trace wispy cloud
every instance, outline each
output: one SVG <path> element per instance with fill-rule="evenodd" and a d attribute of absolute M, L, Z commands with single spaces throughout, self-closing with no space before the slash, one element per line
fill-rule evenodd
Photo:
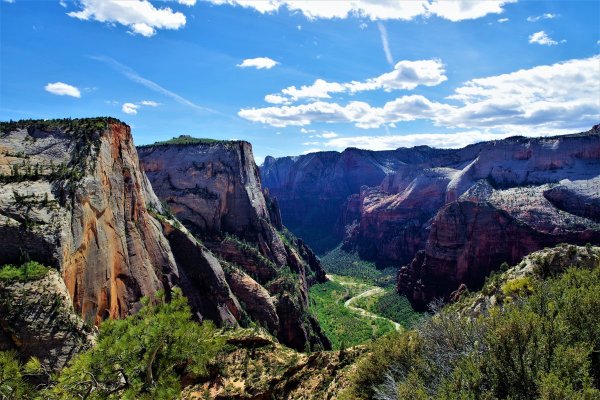
<path fill-rule="evenodd" d="M 379 30 L 383 48 L 386 58 L 387 62 L 391 65 L 395 64 L 394 63 L 394 62 L 392 54 L 390 50 L 387 31 L 384 25 L 380 22 L 376 25 L 378 25 Z"/>
<path fill-rule="evenodd" d="M 558 17 L 560 15 L 556 14 L 548 13 L 544 13 L 544 14 L 536 16 L 529 16 L 527 19 L 528 22 L 536 22 L 540 20 L 547 19 L 553 19 Z"/>
<path fill-rule="evenodd" d="M 89 58 L 105 63 L 132 81 L 137 83 L 149 89 L 171 98 L 181 104 L 199 111 L 210 112 L 216 112 L 209 108 L 198 105 L 187 99 L 165 88 L 154 82 L 139 75 L 139 74 L 129 67 L 120 63 L 112 58 L 104 56 L 92 56 Z"/>
<path fill-rule="evenodd" d="M 557 45 L 559 42 L 553 39 L 543 31 L 539 31 L 529 36 L 529 43 L 550 46 Z M 563 40 L 560 43 L 563 43 L 567 41 Z"/>
<path fill-rule="evenodd" d="M 135 104 L 131 103 L 124 103 L 122 106 L 122 111 L 127 114 L 133 115 L 137 114 L 139 106 Z"/>

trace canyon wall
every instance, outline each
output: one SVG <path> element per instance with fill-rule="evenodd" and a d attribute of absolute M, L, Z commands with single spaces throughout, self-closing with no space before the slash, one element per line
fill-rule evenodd
<path fill-rule="evenodd" d="M 139 147 L 138 151 L 145 171 L 156 193 L 176 217 L 226 265 L 225 274 L 235 296 L 239 299 L 250 316 L 265 326 L 283 342 L 297 349 L 302 349 L 306 346 L 329 346 L 318 325 L 308 311 L 308 289 L 311 283 L 325 281 L 324 272 L 318 260 L 306 245 L 283 229 L 276 202 L 263 193 L 258 169 L 254 161 L 251 144 L 243 141 L 220 141 L 184 138 L 163 143 Z"/>
<path fill-rule="evenodd" d="M 380 152 L 357 151 L 349 149 L 341 153 L 317 153 L 299 157 L 266 160 L 261 172 L 271 193 L 277 196 L 281 206 L 284 224 L 288 223 L 286 209 L 301 209 L 312 202 L 294 194 L 302 191 L 308 176 L 315 180 L 310 186 L 320 188 L 332 181 L 344 183 L 347 175 L 330 173 L 319 175 L 311 164 L 322 157 L 333 160 L 337 166 L 342 157 L 361 157 L 355 165 L 378 165 L 379 177 L 366 172 L 361 186 L 343 186 L 349 195 L 341 202 L 341 191 L 330 197 L 325 189 L 312 193 L 320 201 L 330 201 L 340 209 L 335 215 L 334 236 L 343 242 L 344 249 L 358 252 L 362 258 L 376 261 L 379 265 L 404 266 L 399 272 L 398 287 L 421 310 L 435 297 L 445 298 L 463 282 L 472 290 L 479 288 L 488 274 L 505 262 L 514 263 L 529 252 L 562 242 L 599 244 L 599 226 L 600 126 L 595 126 L 590 131 L 577 134 L 540 138 L 514 137 L 502 140 L 481 143 L 454 150 L 437 150 L 426 147 Z M 313 221 L 319 229 L 330 230 L 331 225 L 323 226 Z M 380 180 L 374 184 L 367 183 L 370 179 Z"/>

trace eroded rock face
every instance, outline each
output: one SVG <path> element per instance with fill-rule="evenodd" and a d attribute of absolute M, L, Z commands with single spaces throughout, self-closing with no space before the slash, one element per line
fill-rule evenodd
<path fill-rule="evenodd" d="M 190 299 L 198 317 L 212 319 L 219 324 L 236 324 L 239 307 L 225 280 L 221 266 L 209 251 L 184 232 L 156 219 L 160 214 L 161 206 L 139 164 L 129 127 L 113 119 L 98 118 L 81 120 L 29 121 L 13 124 L 5 123 L 0 141 L 0 168 L 3 182 L 0 194 L 0 263 L 18 263 L 23 257 L 38 261 L 60 270 L 75 311 L 93 325 L 107 318 L 121 318 L 138 310 L 141 296 L 150 296 L 162 289 L 167 289 L 179 284 Z"/>
<path fill-rule="evenodd" d="M 33 356 L 37 357 L 45 368 L 54 371 L 63 368 L 71 357 L 78 352 L 91 346 L 95 339 L 95 330 L 92 326 L 84 324 L 83 320 L 74 311 L 69 293 L 58 271 L 50 270 L 46 276 L 40 279 L 28 282 L 0 282 L 0 351 L 13 349 L 18 351 L 25 359 Z"/>
<path fill-rule="evenodd" d="M 329 342 L 322 334 L 318 325 L 308 313 L 308 284 L 325 280 L 324 272 L 314 253 L 300 240 L 285 236 L 277 202 L 262 190 L 258 169 L 254 162 L 251 145 L 242 141 L 222 142 L 191 139 L 193 143 L 181 144 L 158 144 L 139 147 L 139 152 L 143 166 L 159 198 L 167 204 L 178 219 L 216 255 L 227 262 L 226 275 L 229 286 L 247 314 L 264 326 L 283 343 L 297 349 L 329 347 Z"/>

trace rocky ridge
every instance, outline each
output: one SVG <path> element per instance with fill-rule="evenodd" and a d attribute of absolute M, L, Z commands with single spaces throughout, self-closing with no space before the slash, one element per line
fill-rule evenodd
<path fill-rule="evenodd" d="M 238 326 L 254 320 L 232 291 L 221 261 L 163 208 L 140 165 L 129 127 L 112 117 L 87 119 L 7 122 L 0 125 L 0 153 L 0 264 L 17 264 L 29 260 L 38 261 L 56 270 L 64 284 L 50 285 L 48 289 L 57 293 L 65 289 L 74 311 L 86 324 L 92 326 L 107 318 L 120 318 L 138 311 L 142 296 L 152 296 L 159 290 L 169 291 L 174 286 L 181 287 L 198 320 L 209 319 L 220 325 Z M 3 340 L 14 345 L 23 355 L 34 355 L 19 337 L 20 333 L 6 330 L 15 323 L 4 311 L 0 316 Z M 48 363 L 58 367 L 67 359 L 73 346 L 67 345 Z M 262 301 L 261 293 L 247 290 L 244 304 Z M 38 349 L 54 346 L 52 337 L 41 335 Z M 293 345 L 304 348 L 307 335 L 295 335 Z M 40 308 L 40 315 L 50 310 Z M 323 344 L 315 339 L 315 346 Z"/>

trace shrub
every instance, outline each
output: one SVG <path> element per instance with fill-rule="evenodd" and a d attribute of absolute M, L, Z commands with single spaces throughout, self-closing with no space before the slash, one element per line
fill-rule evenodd
<path fill-rule="evenodd" d="M 0 267 L 0 281 L 13 282 L 17 281 L 24 282 L 40 279 L 48 273 L 49 269 L 36 261 L 31 261 L 18 266 L 8 264 Z"/>
<path fill-rule="evenodd" d="M 101 324 L 97 346 L 76 356 L 69 365 L 58 375 L 56 385 L 48 390 L 45 396 L 49 398 L 128 399 L 173 399 L 180 395 L 182 379 L 204 376 L 208 373 L 208 365 L 225 346 L 225 342 L 222 336 L 218 335 L 212 322 L 197 323 L 191 320 L 191 314 L 186 298 L 181 295 L 181 291 L 176 288 L 170 301 L 160 292 L 154 300 L 143 299 L 144 306 L 137 314 L 121 320 L 109 320 Z"/>

